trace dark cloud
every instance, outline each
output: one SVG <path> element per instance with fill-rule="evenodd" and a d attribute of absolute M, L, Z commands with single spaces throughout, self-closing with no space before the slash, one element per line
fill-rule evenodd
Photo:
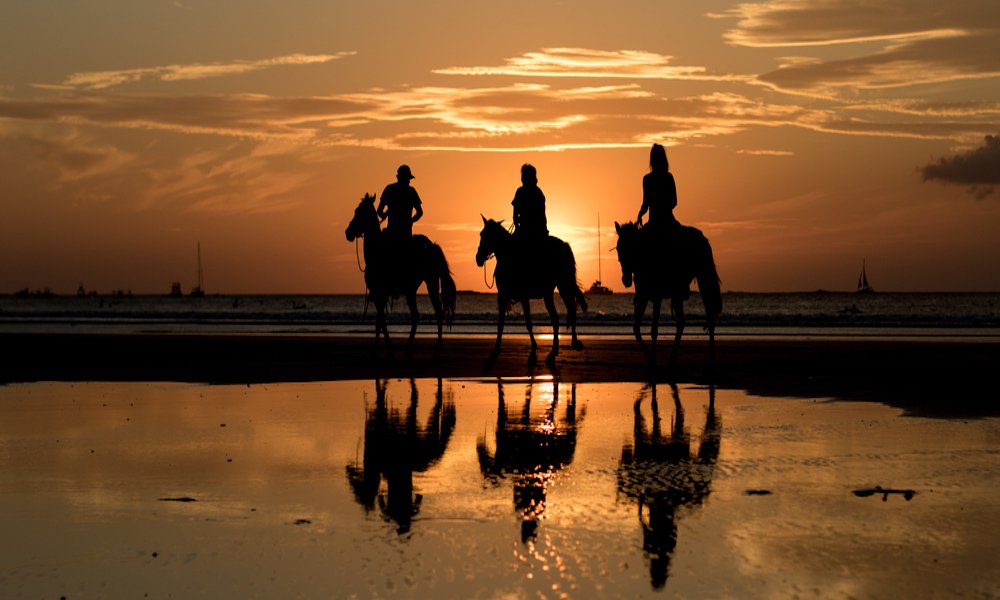
<path fill-rule="evenodd" d="M 972 191 L 979 199 L 994 194 L 996 190 L 995 186 L 1000 185 L 1000 136 L 986 136 L 983 145 L 970 151 L 947 158 L 943 158 L 936 162 L 920 168 L 924 180 L 940 180 L 945 182 L 970 186 Z"/>

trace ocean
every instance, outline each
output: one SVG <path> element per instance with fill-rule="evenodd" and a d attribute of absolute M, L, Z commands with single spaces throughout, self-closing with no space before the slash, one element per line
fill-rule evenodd
<path fill-rule="evenodd" d="M 116 296 L 32 296 L 0 295 L 0 333 L 201 333 L 370 335 L 373 331 L 374 311 L 362 295 L 207 295 L 203 297 L 171 297 L 154 295 Z M 1000 293 L 885 293 L 863 294 L 823 291 L 807 293 L 758 293 L 728 292 L 723 295 L 724 310 L 717 327 L 717 336 L 787 336 L 1000 337 Z M 633 313 L 631 293 L 588 297 L 589 311 L 578 314 L 578 332 L 584 336 L 631 336 Z M 451 336 L 495 336 L 497 308 L 495 295 L 463 292 L 458 297 L 454 322 L 444 331 Z M 684 306 L 689 320 L 686 335 L 703 336 L 704 312 L 697 292 Z M 409 315 L 404 298 L 394 300 L 389 315 L 390 332 L 402 334 L 409 330 Z M 433 312 L 426 296 L 419 296 L 420 337 L 435 334 Z M 550 332 L 542 301 L 532 301 L 532 317 L 536 333 Z M 508 314 L 505 335 L 526 334 L 519 305 Z M 663 306 L 661 335 L 670 335 L 673 325 L 668 304 Z M 564 306 L 557 301 L 562 325 L 566 324 Z M 644 328 L 649 326 L 651 309 L 646 311 Z"/>

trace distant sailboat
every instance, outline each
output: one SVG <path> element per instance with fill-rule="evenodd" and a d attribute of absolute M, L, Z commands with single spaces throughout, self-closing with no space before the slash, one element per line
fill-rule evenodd
<path fill-rule="evenodd" d="M 865 261 L 863 259 L 863 264 L 861 272 L 859 276 L 857 287 L 857 293 L 873 293 L 874 291 L 869 282 L 867 277 Z"/>
<path fill-rule="evenodd" d="M 198 242 L 198 281 L 197 286 L 193 288 L 190 294 L 193 297 L 203 297 L 205 294 L 203 286 L 203 276 L 200 247 L 200 242 Z"/>
<path fill-rule="evenodd" d="M 614 294 L 612 290 L 602 284 L 601 271 L 601 267 L 602 259 L 600 247 L 600 218 L 598 213 L 598 255 L 599 277 L 590 287 L 587 291 L 587 295 L 609 295 Z"/>

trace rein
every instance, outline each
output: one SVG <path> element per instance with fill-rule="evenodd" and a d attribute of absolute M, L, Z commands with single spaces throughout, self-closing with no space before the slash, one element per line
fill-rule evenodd
<path fill-rule="evenodd" d="M 495 284 L 495 268 L 492 278 L 492 282 L 487 281 L 486 271 L 487 271 L 486 263 L 494 256 L 491 254 L 483 264 L 483 272 L 484 282 L 488 289 L 493 289 Z"/>
<path fill-rule="evenodd" d="M 355 237 L 356 247 L 356 257 L 358 268 L 361 273 L 366 273 L 366 268 L 362 266 L 360 256 L 360 237 Z"/>

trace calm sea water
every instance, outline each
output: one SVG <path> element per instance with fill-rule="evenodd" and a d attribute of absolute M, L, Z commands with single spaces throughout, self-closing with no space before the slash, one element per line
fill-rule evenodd
<path fill-rule="evenodd" d="M 226 295 L 174 298 L 161 296 L 103 297 L 22 297 L 0 296 L 0 332 L 113 332 L 241 333 L 370 334 L 375 312 L 362 295 Z M 716 333 L 722 336 L 808 335 L 813 336 L 866 335 L 991 337 L 1000 335 L 1000 293 L 892 293 L 862 294 L 831 292 L 799 293 L 729 293 L 724 294 L 724 311 Z M 580 334 L 594 336 L 630 336 L 633 313 L 632 294 L 589 297 L 590 310 L 579 315 Z M 495 333 L 496 297 L 491 294 L 460 293 L 453 325 L 446 331 L 450 335 L 491 335 Z M 408 331 L 409 314 L 404 299 L 395 300 L 388 318 L 393 332 Z M 686 303 L 691 335 L 700 333 L 705 314 L 698 294 Z M 435 332 L 432 309 L 426 296 L 419 296 L 420 335 L 429 335 Z M 507 332 L 515 335 L 524 333 L 522 312 L 518 306 L 509 313 Z M 547 321 L 541 301 L 532 303 L 533 321 L 544 334 Z M 667 326 L 672 326 L 668 305 L 662 309 Z M 565 308 L 557 302 L 564 324 Z"/>

